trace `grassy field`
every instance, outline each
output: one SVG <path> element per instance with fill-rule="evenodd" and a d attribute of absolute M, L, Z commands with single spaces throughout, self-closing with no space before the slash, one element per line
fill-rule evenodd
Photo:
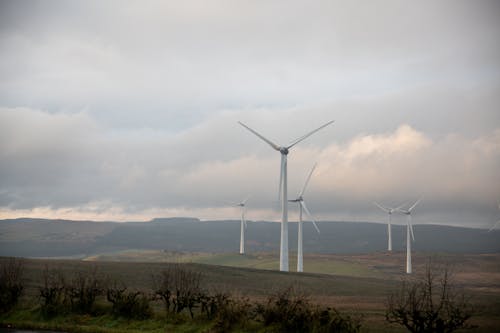
<path fill-rule="evenodd" d="M 402 279 L 407 278 L 404 272 L 404 253 L 380 253 L 349 255 L 307 255 L 304 259 L 305 273 L 290 272 L 286 273 L 277 271 L 278 259 L 276 255 L 271 253 L 260 253 L 245 255 L 229 254 L 190 253 L 130 250 L 122 252 L 89 257 L 84 260 L 37 260 L 31 259 L 26 261 L 27 298 L 36 296 L 43 270 L 46 266 L 59 269 L 67 273 L 97 267 L 98 272 L 135 288 L 147 290 L 152 287 L 152 275 L 161 271 L 170 263 L 181 263 L 203 275 L 202 286 L 207 289 L 226 291 L 255 300 L 262 300 L 277 290 L 294 285 L 308 295 L 312 302 L 335 307 L 348 313 L 357 313 L 363 316 L 363 332 L 404 332 L 399 327 L 387 325 L 384 320 L 385 303 L 388 295 L 398 289 Z M 456 255 L 442 254 L 434 256 L 434 262 L 438 265 L 448 265 L 454 273 L 454 283 L 468 295 L 478 310 L 478 314 L 472 321 L 480 327 L 468 332 L 500 332 L 500 255 Z M 429 255 L 424 253 L 415 253 L 413 278 L 423 275 Z M 163 320 L 157 323 L 149 323 L 151 329 L 144 330 L 152 332 L 163 332 L 171 330 L 173 326 L 167 326 Z M 193 332 L 203 332 L 203 325 L 187 326 L 181 330 Z M 292 254 L 290 265 L 292 271 L 295 266 L 295 259 Z M 59 323 L 62 329 L 64 323 Z"/>

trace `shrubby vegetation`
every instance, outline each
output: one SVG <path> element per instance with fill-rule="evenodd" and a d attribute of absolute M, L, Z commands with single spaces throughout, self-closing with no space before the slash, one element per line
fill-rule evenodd
<path fill-rule="evenodd" d="M 96 268 L 94 267 L 87 271 L 79 271 L 75 273 L 73 277 L 64 288 L 71 305 L 71 310 L 74 312 L 84 314 L 93 314 L 93 308 L 97 298 L 103 294 L 105 289 L 106 284 L 105 279 L 100 276 Z"/>
<path fill-rule="evenodd" d="M 104 278 L 100 276 L 95 267 L 87 271 L 78 271 L 69 277 L 65 276 L 60 270 L 51 270 L 46 266 L 42 275 L 42 286 L 39 287 L 39 294 L 41 311 L 44 316 L 51 317 L 72 312 L 82 314 L 93 314 L 94 306 L 96 299 L 104 293 L 106 283 Z"/>
<path fill-rule="evenodd" d="M 473 328 L 467 323 L 475 311 L 463 292 L 453 285 L 449 269 L 446 267 L 438 267 L 430 261 L 427 265 L 424 277 L 417 279 L 403 282 L 399 292 L 391 295 L 388 299 L 388 304 L 386 314 L 386 320 L 391 323 L 395 323 L 403 326 L 409 331 L 413 333 L 425 333 L 429 332 L 438 333 L 447 333 L 462 329 Z"/>
<path fill-rule="evenodd" d="M 164 270 L 152 277 L 151 290 L 135 290 L 117 280 L 111 282 L 92 265 L 89 269 L 64 274 L 61 268 L 53 269 L 46 266 L 42 273 L 37 297 L 38 305 L 35 311 L 47 319 L 72 314 L 83 315 L 87 318 L 94 318 L 104 314 L 120 320 L 144 320 L 151 319 L 172 323 L 201 323 L 209 328 L 209 332 L 251 331 L 274 332 L 336 332 L 355 333 L 360 331 L 361 323 L 360 318 L 340 312 L 334 308 L 316 305 L 295 286 L 278 290 L 264 300 L 259 302 L 243 297 L 237 297 L 227 292 L 203 289 L 203 276 L 198 272 L 179 264 L 165 266 Z M 388 322 L 401 325 L 411 332 L 430 332 L 443 333 L 471 327 L 468 322 L 474 310 L 462 292 L 453 285 L 448 270 L 429 266 L 424 276 L 403 282 L 400 291 L 391 295 L 388 299 L 386 318 Z M 18 259 L 0 261 L 0 297 L 2 313 L 8 312 L 18 303 L 24 289 L 23 270 L 23 261 Z"/>
<path fill-rule="evenodd" d="M 359 321 L 330 308 L 323 308 L 312 304 L 306 296 L 297 292 L 295 287 L 278 291 L 261 304 L 244 297 L 236 297 L 227 292 L 202 289 L 203 276 L 198 272 L 189 269 L 181 264 L 168 266 L 153 278 L 151 290 L 135 290 L 118 281 L 112 281 L 101 274 L 96 267 L 64 274 L 62 268 L 50 268 L 46 266 L 42 273 L 37 297 L 39 313 L 48 320 L 70 314 L 84 315 L 89 318 L 107 313 L 115 317 L 131 320 L 144 320 L 152 318 L 165 318 L 171 322 L 203 322 L 210 327 L 210 332 L 251 331 L 256 329 L 272 332 L 358 332 L 360 327 Z M 22 277 L 23 265 L 21 260 L 3 261 L 0 275 L 1 289 L 2 312 L 8 311 L 16 304 L 24 288 Z M 161 305 L 164 310 L 163 315 L 154 312 L 154 307 Z"/>
<path fill-rule="evenodd" d="M 258 305 L 257 310 L 260 320 L 262 320 L 265 326 L 270 326 L 274 327 L 281 332 L 343 332 L 350 333 L 359 332 L 361 326 L 360 321 L 347 315 L 343 315 L 335 309 L 329 308 L 322 308 L 311 304 L 307 297 L 295 288 L 290 287 L 284 290 L 280 291 L 268 298 L 267 303 Z"/>
<path fill-rule="evenodd" d="M 112 303 L 112 313 L 116 316 L 135 319 L 146 319 L 151 317 L 153 313 L 150 304 L 151 297 L 141 291 L 128 290 L 126 286 L 115 283 L 113 285 L 107 288 L 106 293 L 107 300 Z"/>
<path fill-rule="evenodd" d="M 23 272 L 23 263 L 21 259 L 9 258 L 6 262 L 2 262 L 0 266 L 0 313 L 6 312 L 12 309 L 17 303 L 24 289 Z"/>

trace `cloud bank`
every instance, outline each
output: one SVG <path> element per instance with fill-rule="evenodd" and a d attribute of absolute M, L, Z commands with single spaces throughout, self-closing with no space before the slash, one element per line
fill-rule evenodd
<path fill-rule="evenodd" d="M 1 157 L 0 177 L 4 180 L 0 197 L 3 217 L 25 214 L 43 216 L 73 216 L 92 219 L 147 219 L 161 215 L 173 216 L 177 214 L 207 218 L 230 218 L 235 216 L 224 202 L 241 200 L 251 193 L 249 219 L 279 219 L 277 199 L 279 174 L 279 155 L 233 120 L 245 114 L 221 113 L 195 128 L 173 135 L 152 130 L 111 132 L 85 113 L 71 114 L 52 114 L 35 109 L 0 109 Z M 500 167 L 500 128 L 480 137 L 468 138 L 453 134 L 434 139 L 405 123 L 388 132 L 359 135 L 345 141 L 335 140 L 335 126 L 342 126 L 338 123 L 293 148 L 289 156 L 289 185 L 290 197 L 299 190 L 312 164 L 317 161 L 318 166 L 306 194 L 312 210 L 322 219 L 368 219 L 378 217 L 370 202 L 374 200 L 392 203 L 425 197 L 422 210 L 430 218 L 447 217 L 427 222 L 469 223 L 473 225 L 486 225 L 496 198 L 500 196 L 498 171 Z M 480 214 L 463 214 L 466 209 Z"/>
<path fill-rule="evenodd" d="M 314 162 L 319 163 L 306 195 L 311 209 L 320 219 L 353 220 L 386 220 L 371 203 L 374 199 L 390 205 L 425 197 L 414 220 L 418 223 L 446 223 L 485 227 L 498 220 L 497 201 L 500 197 L 499 163 L 500 95 L 500 3 L 496 1 L 423 1 L 406 5 L 390 0 L 368 4 L 334 1 L 288 1 L 286 9 L 281 2 L 225 1 L 149 1 L 140 3 L 117 1 L 1 1 L 0 7 L 0 217 L 34 216 L 107 220 L 144 220 L 159 216 L 194 216 L 204 218 L 230 218 L 238 215 L 222 201 L 237 201 L 252 193 L 249 218 L 278 220 L 277 193 L 280 157 L 264 143 L 236 124 L 239 119 L 282 145 L 331 119 L 337 122 L 295 147 L 289 157 L 289 196 L 297 192 Z"/>

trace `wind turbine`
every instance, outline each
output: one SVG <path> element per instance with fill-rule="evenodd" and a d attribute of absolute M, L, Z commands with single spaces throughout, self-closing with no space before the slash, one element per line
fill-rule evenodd
<path fill-rule="evenodd" d="M 499 220 L 487 231 L 489 232 L 493 231 L 500 223 L 500 220 Z M 498 205 L 497 207 L 500 211 L 500 202 L 498 202 Z"/>
<path fill-rule="evenodd" d="M 280 250 L 280 271 L 289 271 L 288 252 L 288 222 L 287 179 L 287 156 L 291 148 L 316 132 L 334 122 L 335 121 L 330 121 L 325 124 L 293 141 L 287 146 L 280 146 L 274 143 L 246 125 L 241 122 L 237 122 L 264 141 L 281 154 L 280 182 L 279 197 L 281 199 L 282 211 L 281 231 Z"/>
<path fill-rule="evenodd" d="M 241 207 L 241 215 L 240 236 L 240 250 L 239 252 L 241 255 L 245 254 L 245 230 L 247 227 L 247 225 L 245 217 L 246 207 L 246 203 L 250 197 L 251 196 L 247 196 L 244 200 L 238 203 L 231 202 L 227 202 L 231 205 L 237 207 Z"/>
<path fill-rule="evenodd" d="M 422 199 L 418 199 L 411 207 L 406 210 L 402 209 L 396 209 L 400 212 L 406 215 L 407 215 L 407 237 L 406 244 L 407 242 L 406 265 L 406 271 L 407 275 L 412 273 L 411 252 L 411 240 L 415 241 L 414 236 L 412 224 L 412 219 L 411 215 L 413 210 L 418 204 L 421 200 Z M 411 238 L 413 239 L 410 239 L 410 233 L 411 234 Z"/>
<path fill-rule="evenodd" d="M 392 214 L 400 209 L 406 205 L 406 203 L 401 205 L 401 206 L 394 208 L 390 207 L 386 207 L 376 202 L 372 202 L 383 211 L 387 213 L 389 217 L 387 228 L 388 240 L 388 251 L 392 251 L 392 243 L 391 228 L 391 224 Z"/>
<path fill-rule="evenodd" d="M 320 231 L 315 222 L 310 212 L 307 207 L 303 198 L 303 195 L 313 172 L 316 167 L 316 163 L 311 170 L 302 189 L 299 193 L 296 199 L 288 200 L 290 202 L 297 202 L 299 207 L 299 211 L 298 234 L 298 243 L 297 266 L 297 272 L 303 272 L 303 234 L 302 215 L 304 210 L 311 220 L 319 235 Z"/>

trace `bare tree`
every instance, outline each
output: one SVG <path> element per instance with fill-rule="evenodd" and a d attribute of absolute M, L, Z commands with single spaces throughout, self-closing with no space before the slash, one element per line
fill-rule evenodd
<path fill-rule="evenodd" d="M 42 279 L 43 285 L 39 289 L 39 295 L 41 302 L 41 312 L 46 316 L 52 316 L 66 311 L 66 306 L 66 279 L 60 270 L 50 270 L 47 265 L 46 265 L 42 275 Z"/>
<path fill-rule="evenodd" d="M 474 327 L 467 323 L 473 314 L 474 310 L 471 304 L 463 292 L 452 284 L 450 272 L 448 267 L 440 268 L 433 264 L 429 260 L 424 277 L 420 279 L 412 281 L 403 281 L 400 291 L 389 296 L 386 314 L 386 320 L 391 323 L 399 324 L 407 328 L 410 332 L 417 333 L 446 333 L 461 329 Z"/>
<path fill-rule="evenodd" d="M 193 271 L 183 267 L 179 264 L 175 264 L 162 271 L 160 275 L 155 278 L 155 294 L 163 300 L 167 313 L 171 311 L 175 313 L 179 313 L 186 309 L 188 309 L 192 319 L 194 315 L 193 309 L 199 304 L 200 297 L 199 296 L 201 291 L 200 287 L 201 273 Z"/>
<path fill-rule="evenodd" d="M 123 283 L 116 282 L 109 284 L 106 290 L 106 296 L 108 301 L 112 303 L 112 311 L 114 315 L 127 318 L 144 319 L 151 317 L 152 311 L 149 301 L 150 301 L 150 297 L 142 291 L 134 290 L 129 290 Z"/>
<path fill-rule="evenodd" d="M 97 267 L 93 266 L 89 271 L 80 271 L 76 272 L 73 278 L 66 287 L 67 295 L 71 303 L 72 310 L 81 313 L 90 313 L 97 297 L 103 294 L 105 282 L 103 278 L 98 274 Z"/>
<path fill-rule="evenodd" d="M 0 264 L 0 313 L 5 312 L 9 310 L 16 305 L 24 289 L 24 283 L 22 277 L 23 276 L 24 264 L 22 259 L 10 258 L 6 260 L 2 260 Z"/>

